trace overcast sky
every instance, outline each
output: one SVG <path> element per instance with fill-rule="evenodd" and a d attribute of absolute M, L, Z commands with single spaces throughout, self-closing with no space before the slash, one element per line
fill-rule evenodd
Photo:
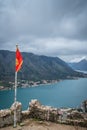
<path fill-rule="evenodd" d="M 41 55 L 54 56 L 59 57 L 66 61 L 75 61 L 80 59 L 87 58 L 87 0 L 0 0 L 0 50 L 4 49 L 5 50 L 10 50 L 15 51 L 16 45 L 18 43 L 20 51 L 23 52 L 30 52 Z"/>

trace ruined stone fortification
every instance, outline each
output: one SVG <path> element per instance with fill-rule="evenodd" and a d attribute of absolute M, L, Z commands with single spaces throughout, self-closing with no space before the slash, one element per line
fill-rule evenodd
<path fill-rule="evenodd" d="M 49 106 L 44 106 L 40 104 L 37 100 L 33 100 L 29 103 L 29 107 L 26 111 L 22 111 L 22 107 L 21 103 L 17 102 L 16 104 L 17 118 L 17 122 L 21 122 L 26 119 L 33 118 L 39 120 L 43 120 L 50 121 L 58 123 L 62 123 L 74 125 L 84 126 L 87 127 L 87 113 L 83 113 L 78 111 L 79 110 L 69 108 L 67 109 L 61 109 L 53 108 Z M 0 110 L 0 127 L 2 127 L 13 124 L 14 118 L 14 111 L 15 109 L 14 104 L 13 104 L 10 109 L 4 110 Z"/>

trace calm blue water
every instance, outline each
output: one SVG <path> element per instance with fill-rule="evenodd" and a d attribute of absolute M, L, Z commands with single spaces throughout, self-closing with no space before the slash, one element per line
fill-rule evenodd
<path fill-rule="evenodd" d="M 24 110 L 28 108 L 28 105 L 32 98 L 33 99 L 38 99 L 43 105 L 47 105 L 55 107 L 78 107 L 81 103 L 83 101 L 86 99 L 87 99 L 87 78 L 85 78 L 81 79 L 83 78 L 76 80 L 66 80 L 59 82 L 55 84 L 47 85 L 41 85 L 36 87 L 28 88 L 18 88 L 17 93 L 17 97 L 18 101 L 20 101 L 23 105 L 22 104 L 22 109 Z M 0 109 L 2 109 L 9 108 L 13 102 L 14 98 L 14 90 L 8 90 L 4 91 L 0 91 Z"/>

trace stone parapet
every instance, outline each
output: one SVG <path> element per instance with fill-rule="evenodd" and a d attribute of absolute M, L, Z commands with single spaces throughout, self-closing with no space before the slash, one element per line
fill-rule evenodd
<path fill-rule="evenodd" d="M 73 125 L 77 125 L 87 127 L 87 115 L 86 111 L 84 114 L 84 112 L 80 112 L 76 109 L 69 108 L 65 109 L 61 109 L 60 107 L 60 109 L 51 107 L 52 106 L 46 106 L 42 105 L 39 101 L 35 99 L 36 100 L 31 100 L 31 102 L 29 104 L 29 108 L 27 110 L 23 111 L 22 110 L 22 104 L 18 102 L 16 102 L 16 104 L 13 104 L 10 109 L 2 110 L 0 110 L 0 127 L 9 126 L 7 125 L 12 125 L 14 121 L 14 115 L 15 105 L 16 105 L 17 122 L 21 122 L 26 119 L 33 118 L 39 120 L 49 121 L 53 122 L 66 124 Z"/>
<path fill-rule="evenodd" d="M 30 110 L 29 114 L 29 118 L 34 118 L 40 120 L 51 121 L 53 122 L 66 124 L 71 125 L 76 125 L 83 126 L 87 127 L 87 113 L 81 112 L 80 112 L 76 109 L 69 108 L 65 109 L 61 109 L 61 108 L 59 109 L 48 106 L 44 106 L 40 104 L 40 102 L 36 100 L 32 100 L 29 104 L 29 112 Z"/>

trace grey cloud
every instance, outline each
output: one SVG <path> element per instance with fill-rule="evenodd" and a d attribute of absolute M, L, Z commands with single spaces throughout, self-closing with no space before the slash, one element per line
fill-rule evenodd
<path fill-rule="evenodd" d="M 83 36 L 84 37 L 85 31 L 85 26 L 87 22 L 85 21 L 87 21 L 85 16 L 86 16 L 87 9 L 86 8 L 86 2 L 84 2 L 81 0 L 78 1 L 74 0 L 54 0 L 56 1 L 51 0 L 45 1 L 47 0 L 36 0 L 32 1 L 28 0 L 24 1 L 25 0 L 13 2 L 11 0 L 5 0 L 10 2 L 5 4 L 2 10 L 3 10 L 3 16 L 2 20 L 4 21 L 5 28 L 9 29 L 11 28 L 11 30 L 9 30 L 9 33 L 12 34 L 13 32 L 14 38 L 16 34 L 20 35 L 24 33 L 24 34 L 26 33 L 34 35 L 38 37 L 42 37 L 57 36 L 70 37 L 70 30 L 73 38 L 77 35 L 77 39 L 81 32 L 81 37 Z M 82 12 L 82 16 L 80 18 L 79 16 Z M 86 23 L 84 24 L 83 25 L 83 20 Z M 7 20 L 7 25 L 5 25 L 5 24 Z M 68 23 L 70 27 L 67 27 Z M 75 29 L 72 29 L 74 25 Z M 73 35 L 73 30 L 75 30 L 74 33 Z M 83 33 L 83 35 L 82 35 L 82 31 Z M 62 23 L 63 25 L 60 24 Z M 3 28 L 3 23 L 2 26 Z M 70 28 L 71 30 L 68 29 Z M 73 20 L 73 24 L 72 22 Z M 66 34 L 67 32 L 67 36 Z M 82 30 L 83 28 L 83 31 Z M 7 30 L 6 31 L 7 33 Z M 12 33 L 11 32 L 12 30 Z"/>
<path fill-rule="evenodd" d="M 87 49 L 86 51 L 87 46 L 85 43 L 87 42 L 87 16 L 86 18 L 87 12 L 87 0 L 14 0 L 16 1 L 8 0 L 0 0 L 0 49 L 13 49 L 13 51 L 15 47 L 15 43 L 19 42 L 21 47 L 23 51 L 29 51 L 29 47 L 32 52 L 34 52 L 38 54 L 44 54 L 53 56 L 64 55 L 84 55 L 82 54 L 87 55 Z M 63 44 L 62 41 L 57 39 L 63 39 Z M 80 47 L 81 45 L 85 44 L 83 45 L 81 49 Z M 75 41 L 76 39 L 76 44 L 74 43 Z M 73 48 L 72 46 L 73 43 Z"/>

